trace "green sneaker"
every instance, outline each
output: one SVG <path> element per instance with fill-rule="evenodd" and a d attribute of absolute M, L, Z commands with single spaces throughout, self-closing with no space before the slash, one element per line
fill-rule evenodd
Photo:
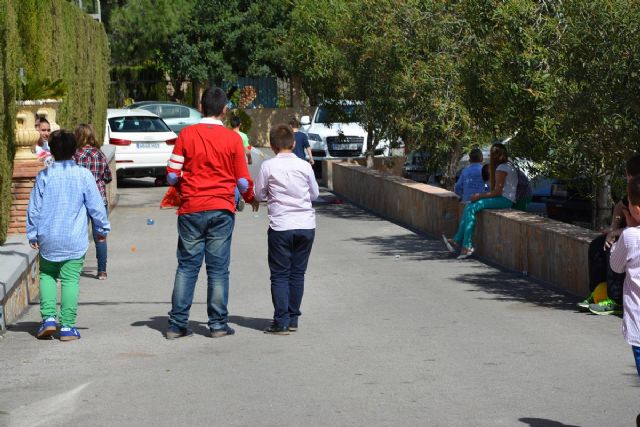
<path fill-rule="evenodd" d="M 616 302 L 611 299 L 606 299 L 597 304 L 589 304 L 589 310 L 593 313 L 599 315 L 622 314 L 622 306 L 617 304 Z"/>
<path fill-rule="evenodd" d="M 595 302 L 594 299 L 594 293 L 592 292 L 589 296 L 589 297 L 582 301 L 578 303 L 577 304 L 578 307 L 585 310 L 589 310 L 589 306 Z"/>

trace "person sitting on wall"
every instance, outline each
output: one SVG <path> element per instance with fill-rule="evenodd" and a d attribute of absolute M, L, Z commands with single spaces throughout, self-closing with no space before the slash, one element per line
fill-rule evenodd
<path fill-rule="evenodd" d="M 505 209 L 513 207 L 516 200 L 516 190 L 518 182 L 517 170 L 509 161 L 507 149 L 504 144 L 495 143 L 491 146 L 490 155 L 490 173 L 491 191 L 487 193 L 476 193 L 471 196 L 470 201 L 464 209 L 457 233 L 453 238 L 449 240 L 443 233 L 442 238 L 449 252 L 454 253 L 456 247 L 462 247 L 458 259 L 465 259 L 473 254 L 472 238 L 475 227 L 477 214 L 483 209 Z"/>
<path fill-rule="evenodd" d="M 623 285 L 625 278 L 625 273 L 614 273 L 609 264 L 611 246 L 617 240 L 627 226 L 625 215 L 628 211 L 628 197 L 624 196 L 614 207 L 611 224 L 602 234 L 591 242 L 588 252 L 589 268 L 589 283 L 590 293 L 589 297 L 577 304 L 581 309 L 588 310 L 596 315 L 622 314 L 622 303 Z M 636 154 L 628 159 L 625 166 L 626 177 L 628 182 L 635 176 L 640 175 L 640 154 Z M 606 297 L 601 301 L 595 301 L 596 288 L 600 285 L 606 287 Z"/>
<path fill-rule="evenodd" d="M 485 192 L 485 183 L 482 176 L 483 162 L 483 156 L 482 151 L 478 148 L 474 148 L 469 153 L 469 164 L 461 173 L 454 187 L 454 192 L 461 198 L 462 202 L 469 202 L 473 194 Z"/>

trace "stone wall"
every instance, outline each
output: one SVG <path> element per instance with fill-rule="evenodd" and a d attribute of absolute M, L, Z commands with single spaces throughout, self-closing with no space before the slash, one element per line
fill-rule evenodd
<path fill-rule="evenodd" d="M 474 247 L 478 256 L 507 268 L 520 272 L 576 295 L 588 296 L 588 245 L 598 235 L 590 230 L 514 210 L 489 210 L 479 213 L 474 239 Z M 456 230 L 462 208 L 455 194 L 446 190 L 368 169 L 352 163 L 328 162 L 325 168 L 327 186 L 338 194 L 379 215 L 438 238 L 443 233 L 451 237 Z"/>
<path fill-rule="evenodd" d="M 26 215 L 30 194 L 35 182 L 35 178 L 38 172 L 44 168 L 44 163 L 36 159 L 34 160 L 16 160 L 14 165 L 11 188 L 11 192 L 12 196 L 8 234 L 26 233 Z"/>
<path fill-rule="evenodd" d="M 39 295 L 39 268 L 37 251 L 29 247 L 23 235 L 9 236 L 6 243 L 0 247 L 0 331 L 4 330 L 7 325 L 13 323 L 26 309 L 28 305 L 36 302 Z"/>

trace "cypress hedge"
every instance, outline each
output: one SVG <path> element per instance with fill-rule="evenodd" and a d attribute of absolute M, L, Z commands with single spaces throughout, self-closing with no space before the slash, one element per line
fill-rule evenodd
<path fill-rule="evenodd" d="M 0 244 L 5 243 L 11 200 L 10 188 L 15 148 L 15 102 L 18 91 L 18 69 L 23 68 L 27 80 L 48 78 L 52 80 L 63 79 L 68 89 L 56 119 L 62 128 L 73 128 L 80 123 L 92 123 L 101 143 L 104 134 L 108 96 L 110 50 L 104 27 L 82 11 L 73 3 L 66 0 L 0 0 L 0 95 L 3 99 L 0 103 Z"/>

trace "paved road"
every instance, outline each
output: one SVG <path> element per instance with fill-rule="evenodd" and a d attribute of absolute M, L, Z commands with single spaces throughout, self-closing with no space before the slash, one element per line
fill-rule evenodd
<path fill-rule="evenodd" d="M 103 283 L 92 278 L 96 266 L 93 252 L 89 252 L 82 282 L 78 322 L 83 338 L 78 342 L 38 341 L 33 335 L 39 320 L 36 305 L 0 341 L 0 425 L 23 426 L 301 426 L 630 426 L 640 410 L 638 382 L 630 350 L 621 337 L 619 318 L 578 314 L 573 308 L 576 300 L 474 260 L 460 261 L 449 259 L 438 242 L 418 235 L 347 204 L 318 203 L 318 235 L 311 258 L 299 332 L 287 337 L 263 335 L 272 313 L 266 258 L 266 212 L 238 214 L 233 244 L 230 302 L 231 320 L 237 335 L 218 339 L 207 338 L 203 273 L 191 314 L 195 337 L 173 341 L 163 339 L 175 267 L 176 213 L 156 207 L 165 189 L 152 187 L 147 181 L 130 181 L 111 217 L 114 231 L 109 238 L 109 279 Z M 146 226 L 146 218 L 154 218 L 155 225 Z M 325 202 L 334 197 L 325 192 Z"/>

